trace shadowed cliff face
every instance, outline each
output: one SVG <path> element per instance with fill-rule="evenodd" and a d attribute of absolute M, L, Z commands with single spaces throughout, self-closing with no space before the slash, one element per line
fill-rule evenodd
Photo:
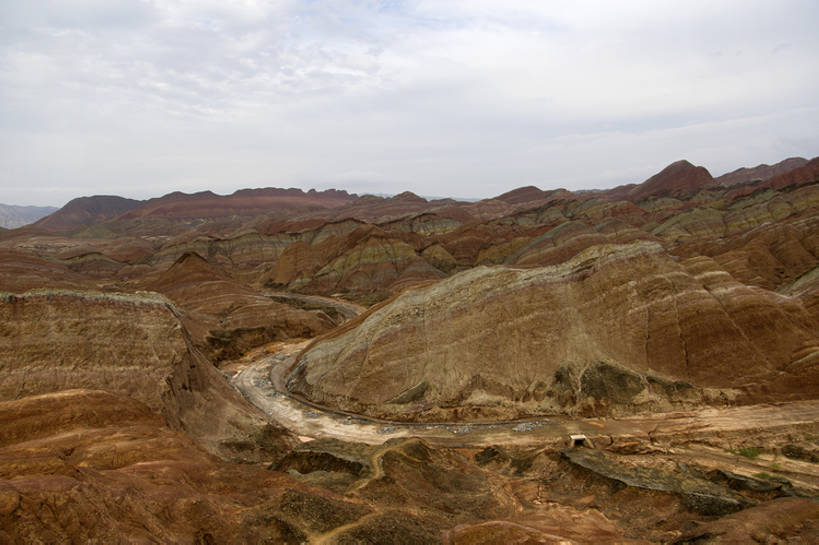
<path fill-rule="evenodd" d="M 57 291 L 4 295 L 0 302 L 0 364 L 4 371 L 0 380 L 0 399 L 6 400 L 76 388 L 99 389 L 131 397 L 164 416 L 171 425 L 190 434 L 211 451 L 229 458 L 254 458 L 280 455 L 293 441 L 286 431 L 271 426 L 226 383 L 221 375 L 193 344 L 175 309 L 169 301 L 155 294 L 129 295 Z"/>
<path fill-rule="evenodd" d="M 819 354 L 816 323 L 796 299 L 741 285 L 713 261 L 702 257 L 678 263 L 654 243 L 642 242 L 628 245 L 595 246 L 556 266 L 532 269 L 476 268 L 426 288 L 409 291 L 363 318 L 357 324 L 318 340 L 302 353 L 287 382 L 289 389 L 319 403 L 391 418 L 453 419 L 490 418 L 574 411 L 601 413 L 664 408 L 733 399 L 739 394 L 746 399 L 813 395 L 810 385 L 818 378 L 813 363 Z"/>

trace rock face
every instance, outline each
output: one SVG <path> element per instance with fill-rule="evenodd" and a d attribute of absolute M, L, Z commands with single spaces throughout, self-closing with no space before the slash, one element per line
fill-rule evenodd
<path fill-rule="evenodd" d="M 161 396 L 166 387 L 165 380 L 175 362 L 190 359 L 179 321 L 173 314 L 167 301 L 152 295 L 108 295 L 58 291 L 5 296 L 0 304 L 0 339 L 4 373 L 1 380 L 0 397 L 9 399 L 73 388 L 103 388 L 133 397 L 156 410 L 161 408 Z"/>
<path fill-rule="evenodd" d="M 665 471 L 652 467 L 642 467 L 629 461 L 629 457 L 618 456 L 590 449 L 566 449 L 561 453 L 573 464 L 599 476 L 627 486 L 649 490 L 654 490 L 678 494 L 686 506 L 702 515 L 711 516 L 722 516 L 734 513 L 754 504 L 725 485 L 718 484 L 708 480 L 705 476 L 684 467 L 675 467 L 673 471 Z M 770 483 L 749 481 L 753 485 L 771 487 Z"/>
<path fill-rule="evenodd" d="M 216 362 L 239 357 L 251 348 L 274 341 L 297 337 L 312 337 L 328 331 L 339 324 L 322 310 L 313 311 L 301 309 L 278 302 L 256 290 L 238 282 L 197 254 L 187 252 L 165 271 L 145 283 L 146 287 L 165 295 L 186 312 L 182 317 L 196 344 Z"/>
<path fill-rule="evenodd" d="M 155 412 L 133 399 L 99 391 L 72 390 L 0 403 L 0 541 L 7 543 L 108 543 L 136 542 L 180 544 L 199 543 L 271 543 L 298 544 L 368 514 L 371 508 L 359 501 L 348 501 L 336 494 L 306 486 L 286 474 L 272 472 L 256 465 L 226 463 L 205 452 L 183 433 L 169 429 Z M 322 525 L 318 530 L 311 524 L 310 510 Z"/>
<path fill-rule="evenodd" d="M 667 408 L 744 396 L 810 396 L 817 377 L 818 325 L 797 300 L 740 284 L 711 260 L 700 258 L 677 263 L 651 241 L 623 245 L 595 246 L 558 265 L 536 269 L 475 268 L 428 287 L 410 291 L 314 343 L 302 353 L 286 384 L 291 391 L 321 404 L 383 417 L 436 420 L 510 417 L 577 411 L 597 414 L 627 410 Z"/>
<path fill-rule="evenodd" d="M 271 428 L 223 379 L 217 370 L 194 348 L 177 312 L 169 301 L 156 294 L 127 295 L 61 291 L 6 294 L 0 300 L 0 367 L 4 368 L 0 382 L 0 399 L 6 400 L 76 388 L 101 389 L 138 400 L 154 411 L 161 412 L 171 424 L 190 433 L 211 450 L 227 457 L 257 457 L 264 454 L 274 456 L 293 441 L 284 430 Z"/>
<path fill-rule="evenodd" d="M 819 506 L 816 501 L 798 498 L 781 498 L 760 506 L 751 508 L 717 520 L 707 522 L 687 531 L 672 543 L 679 545 L 694 545 L 700 543 L 711 543 L 715 545 L 749 543 L 759 542 L 761 538 L 769 542 L 792 543 L 810 543 L 819 539 Z"/>

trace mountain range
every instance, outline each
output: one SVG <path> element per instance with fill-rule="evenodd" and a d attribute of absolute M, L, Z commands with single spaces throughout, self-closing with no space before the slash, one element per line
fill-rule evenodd
<path fill-rule="evenodd" d="M 82 196 L 32 223 L 0 234 L 0 542 L 118 542 L 123 535 L 145 543 L 688 543 L 811 542 L 818 536 L 819 371 L 819 159 L 794 158 L 713 177 L 706 168 L 681 159 L 642 182 L 594 192 L 522 187 L 478 202 L 422 198 L 408 191 L 392 196 L 354 195 L 341 190 L 243 189 L 229 195 L 173 193 L 143 201 L 113 196 Z"/>

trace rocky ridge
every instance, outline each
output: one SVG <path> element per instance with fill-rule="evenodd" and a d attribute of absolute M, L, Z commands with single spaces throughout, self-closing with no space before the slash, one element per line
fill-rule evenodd
<path fill-rule="evenodd" d="M 809 161 L 801 157 L 791 157 L 772 165 L 762 164 L 751 168 L 743 167 L 730 172 L 715 178 L 715 182 L 720 185 L 726 187 L 730 187 L 756 181 L 764 181 L 776 176 L 804 166 Z"/>
<path fill-rule="evenodd" d="M 819 539 L 816 505 L 819 450 L 812 401 L 817 378 L 819 303 L 817 219 L 819 159 L 740 171 L 730 183 L 682 160 L 642 183 L 598 192 L 543 191 L 531 186 L 476 203 L 424 199 L 408 192 L 391 198 L 281 189 L 243 190 L 227 196 L 173 194 L 148 201 L 82 199 L 52 216 L 52 223 L 0 233 L 0 542 L 116 542 L 123 537 L 161 543 L 349 543 L 372 542 L 437 543 L 735 543 L 740 542 L 811 543 Z M 235 391 L 226 378 L 243 378 L 256 397 L 278 407 L 293 404 L 299 438 Z M 287 376 L 291 393 L 264 372 L 276 360 L 284 371 L 298 354 L 302 337 L 313 338 Z M 587 433 L 585 446 L 566 450 L 565 433 Z M 764 414 L 765 426 L 749 422 L 746 414 Z M 332 413 L 332 435 L 318 431 Z M 340 297 L 374 306 L 366 312 Z M 258 373 L 246 373 L 248 362 L 262 363 Z M 490 421 L 535 416 L 498 425 Z"/>
<path fill-rule="evenodd" d="M 819 359 L 819 327 L 799 300 L 742 285 L 706 257 L 679 262 L 669 258 L 658 244 L 644 241 L 623 245 L 596 245 L 555 266 L 531 269 L 475 268 L 424 288 L 409 290 L 354 322 L 317 340 L 301 354 L 286 382 L 289 390 L 320 404 L 389 419 L 432 420 L 511 419 L 523 416 L 560 413 L 602 414 L 639 410 L 661 410 L 688 404 L 754 399 L 811 396 Z"/>
<path fill-rule="evenodd" d="M 228 385 L 220 374 L 193 344 L 176 308 L 166 299 L 156 294 L 109 294 L 89 292 L 42 290 L 17 294 L 2 294 L 0 309 L 0 365 L 4 370 L 0 385 L 0 399 L 10 400 L 73 389 L 98 389 L 135 399 L 163 416 L 176 429 L 185 430 L 213 452 L 229 458 L 272 456 L 287 449 L 293 440 L 286 431 L 272 427 Z"/>

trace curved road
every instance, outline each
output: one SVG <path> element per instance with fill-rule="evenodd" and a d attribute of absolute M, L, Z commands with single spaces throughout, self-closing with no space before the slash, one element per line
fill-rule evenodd
<path fill-rule="evenodd" d="M 269 420 L 286 428 L 305 439 L 330 438 L 374 444 L 396 437 L 420 437 L 435 445 L 459 447 L 479 447 L 492 445 L 537 443 L 544 446 L 566 444 L 569 434 L 583 434 L 594 441 L 601 440 L 606 442 L 635 440 L 649 442 L 666 437 L 705 438 L 716 435 L 736 434 L 740 437 L 744 430 L 765 431 L 797 427 L 815 430 L 819 421 L 819 400 L 722 408 L 707 407 L 695 410 L 653 414 L 614 419 L 573 418 L 561 416 L 528 420 L 485 423 L 413 423 L 384 421 L 339 411 L 317 405 L 291 394 L 284 386 L 284 374 L 309 341 L 273 343 L 253 350 L 244 357 L 222 368 L 233 373 L 230 382 L 242 395 L 265 414 Z M 271 291 L 266 294 L 277 300 L 312 309 L 330 311 L 340 323 L 361 314 L 366 308 L 349 302 L 332 298 Z"/>
<path fill-rule="evenodd" d="M 520 421 L 485 423 L 420 423 L 390 422 L 342 412 L 319 406 L 291 395 L 283 386 L 283 374 L 308 341 L 292 343 L 276 343 L 254 350 L 244 358 L 225 367 L 235 373 L 230 380 L 231 384 L 272 421 L 290 430 L 305 439 L 331 438 L 379 445 L 391 437 L 420 437 L 435 445 L 457 447 L 480 447 L 492 445 L 537 443 L 544 446 L 566 444 L 569 434 L 583 434 L 593 440 L 620 441 L 636 440 L 649 442 L 665 437 L 706 438 L 714 435 L 741 434 L 743 430 L 774 431 L 779 428 L 802 427 L 816 429 L 819 418 L 819 400 L 722 408 L 711 408 L 610 419 L 555 417 Z"/>

